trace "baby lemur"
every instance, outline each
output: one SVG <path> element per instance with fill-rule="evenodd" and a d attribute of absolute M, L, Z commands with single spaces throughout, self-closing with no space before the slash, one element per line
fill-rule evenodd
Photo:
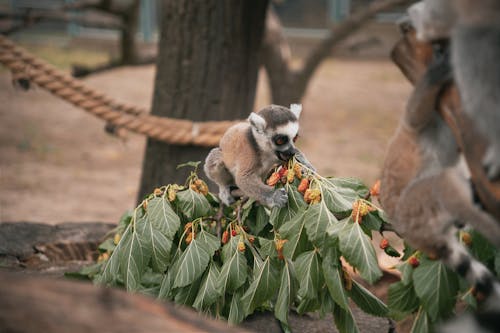
<path fill-rule="evenodd" d="M 482 161 L 487 175 L 491 181 L 500 178 L 500 70 L 498 64 L 500 57 L 500 1 L 496 0 L 424 0 L 414 5 L 408 10 L 417 30 L 417 35 L 420 39 L 428 41 L 440 38 L 451 38 L 451 55 L 455 82 L 459 89 L 464 112 L 471 118 L 488 141 L 488 145 Z"/>
<path fill-rule="evenodd" d="M 458 241 L 455 236 L 456 228 L 468 223 L 496 245 L 500 246 L 500 224 L 489 215 L 474 205 L 470 183 L 459 161 L 459 150 L 451 131 L 436 110 L 442 87 L 450 80 L 452 75 L 446 48 L 437 48 L 433 60 L 424 76 L 417 82 L 395 136 L 389 146 L 381 180 L 381 203 L 391 219 L 395 229 L 410 245 L 440 259 L 463 276 L 481 292 L 487 295 L 492 294 L 497 285 L 493 276 L 486 267 L 472 257 Z"/>
<path fill-rule="evenodd" d="M 269 207 L 282 207 L 287 203 L 288 199 L 285 189 L 275 189 L 263 183 L 263 179 L 270 171 L 275 166 L 286 161 L 295 156 L 297 160 L 308 167 L 313 168 L 302 153 L 295 147 L 294 143 L 298 136 L 299 125 L 298 119 L 302 110 L 301 105 L 292 104 L 290 109 L 282 106 L 272 105 L 266 107 L 256 113 L 251 113 L 247 121 L 239 123 L 229 128 L 221 139 L 219 147 L 212 149 L 205 160 L 204 169 L 207 176 L 219 186 L 219 198 L 226 205 L 232 204 L 235 200 L 230 191 L 236 186 L 246 196 L 252 198 Z"/>

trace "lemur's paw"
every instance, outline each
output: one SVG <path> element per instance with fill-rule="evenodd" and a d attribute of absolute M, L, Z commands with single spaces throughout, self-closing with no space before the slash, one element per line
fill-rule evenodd
<path fill-rule="evenodd" d="M 496 145 L 490 145 L 486 151 L 482 163 L 488 178 L 493 181 L 493 180 L 497 180 L 500 176 L 500 147 L 496 147 Z"/>
<path fill-rule="evenodd" d="M 229 206 L 235 203 L 236 200 L 235 199 L 231 194 L 230 190 L 228 189 L 221 189 L 219 192 L 219 198 L 224 205 Z"/>
<path fill-rule="evenodd" d="M 268 201 L 268 206 L 272 208 L 272 207 L 276 207 L 280 208 L 285 206 L 287 204 L 288 200 L 288 196 L 286 191 L 283 187 L 274 191 Z"/>

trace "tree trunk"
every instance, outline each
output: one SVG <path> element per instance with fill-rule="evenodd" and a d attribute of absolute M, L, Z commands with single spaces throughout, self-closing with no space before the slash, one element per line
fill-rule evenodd
<path fill-rule="evenodd" d="M 121 33 L 121 39 L 120 43 L 121 53 L 121 60 L 122 64 L 136 64 L 139 60 L 139 53 L 138 48 L 135 37 L 136 37 L 138 27 L 139 11 L 140 0 L 135 0 L 126 10 L 123 14 L 122 18 L 123 24 L 123 28 L 120 33 Z"/>
<path fill-rule="evenodd" d="M 161 35 L 153 101 L 152 114 L 196 121 L 221 120 L 231 120 L 245 118 L 252 111 L 255 95 L 259 62 L 258 56 L 262 39 L 268 0 L 237 0 L 171 1 L 164 0 L 162 4 L 164 9 L 161 27 Z M 183 183 L 186 177 L 186 170 L 176 170 L 176 165 L 189 161 L 203 161 L 209 150 L 201 147 L 168 145 L 148 138 L 143 165 L 142 176 L 138 200 L 158 186 L 174 182 Z"/>

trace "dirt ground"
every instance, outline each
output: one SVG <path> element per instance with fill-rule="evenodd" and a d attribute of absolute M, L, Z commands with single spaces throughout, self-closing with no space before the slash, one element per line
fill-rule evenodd
<path fill-rule="evenodd" d="M 26 92 L 13 88 L 9 72 L 0 68 L 0 221 L 31 221 L 51 223 L 81 221 L 116 222 L 124 211 L 133 207 L 139 182 L 145 139 L 139 135 L 130 134 L 126 143 L 105 133 L 103 122 L 38 88 Z M 408 97 L 410 86 L 390 60 L 329 60 L 325 61 L 310 84 L 307 94 L 303 101 L 304 107 L 299 145 L 321 174 L 326 175 L 359 177 L 370 184 L 379 176 L 385 148 Z M 155 69 L 152 65 L 144 67 L 123 68 L 85 78 L 85 83 L 121 101 L 147 107 L 151 104 Z M 265 74 L 260 77 L 255 110 L 269 103 Z"/>

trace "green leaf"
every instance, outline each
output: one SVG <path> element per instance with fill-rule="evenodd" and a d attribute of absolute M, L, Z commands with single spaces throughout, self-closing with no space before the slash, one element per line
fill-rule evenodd
<path fill-rule="evenodd" d="M 335 304 L 333 313 L 334 321 L 337 328 L 340 333 L 359 333 L 359 330 L 354 320 L 352 313 L 350 309 L 345 309 Z"/>
<path fill-rule="evenodd" d="M 346 218 L 336 223 L 328 226 L 327 230 L 326 231 L 328 238 L 334 242 L 337 242 L 341 234 L 343 229 L 347 227 L 350 222 L 350 218 Z"/>
<path fill-rule="evenodd" d="M 347 224 L 342 230 L 339 239 L 339 245 L 343 255 L 349 263 L 358 269 L 362 277 L 370 283 L 373 283 L 383 275 L 379 267 L 374 249 L 369 238 L 362 230 L 358 223 L 347 223 Z"/>
<path fill-rule="evenodd" d="M 369 213 L 365 216 L 363 216 L 361 226 L 364 232 L 370 237 L 371 237 L 371 231 L 379 231 L 381 228 L 383 221 L 379 218 L 378 213 L 378 211 L 374 211 Z"/>
<path fill-rule="evenodd" d="M 203 243 L 203 245 L 209 252 L 210 256 L 213 256 L 216 251 L 221 248 L 221 243 L 220 239 L 208 232 L 204 230 L 201 230 L 196 236 L 197 240 L 201 243 Z"/>
<path fill-rule="evenodd" d="M 338 256 L 330 250 L 323 260 L 322 265 L 324 278 L 330 295 L 335 302 L 341 307 L 346 310 L 349 308 L 347 296 L 342 280 L 342 273 L 341 268 L 339 264 L 339 260 Z"/>
<path fill-rule="evenodd" d="M 326 236 L 326 231 L 328 227 L 338 223 L 338 221 L 335 217 L 329 210 L 323 200 L 320 203 L 312 205 L 306 210 L 304 218 L 308 239 L 312 241 L 316 246 L 320 247 L 323 245 L 325 236 Z"/>
<path fill-rule="evenodd" d="M 406 261 L 401 264 L 398 265 L 397 268 L 401 273 L 401 282 L 404 284 L 410 284 L 412 281 L 412 277 L 414 268 Z"/>
<path fill-rule="evenodd" d="M 116 282 L 120 277 L 120 257 L 122 253 L 126 243 L 130 241 L 132 227 L 129 225 L 125 230 L 117 246 L 114 251 L 109 258 L 105 263 L 102 272 L 102 274 L 98 276 L 97 282 L 103 284 L 112 284 Z"/>
<path fill-rule="evenodd" d="M 222 262 L 224 263 L 231 259 L 235 251 L 237 251 L 237 245 L 239 241 L 240 237 L 239 236 L 235 237 L 231 236 L 229 241 L 222 248 L 221 254 Z"/>
<path fill-rule="evenodd" d="M 284 187 L 286 188 L 288 195 L 288 203 L 282 208 L 278 208 L 276 207 L 272 209 L 270 214 L 269 221 L 276 229 L 279 229 L 283 224 L 293 219 L 307 207 L 307 205 L 303 199 L 302 195 L 293 187 L 288 184 Z"/>
<path fill-rule="evenodd" d="M 175 288 L 187 286 L 200 277 L 205 270 L 211 258 L 211 254 L 204 244 L 195 238 L 190 243 L 180 257 L 177 264 L 178 270 L 174 279 L 173 287 Z"/>
<path fill-rule="evenodd" d="M 217 282 L 217 288 L 218 292 L 222 295 L 226 292 L 233 292 L 245 283 L 248 274 L 247 271 L 247 260 L 244 254 L 239 251 L 236 248 L 232 256 L 223 264 L 220 275 Z"/>
<path fill-rule="evenodd" d="M 116 250 L 120 261 L 120 270 L 125 286 L 128 291 L 137 290 L 139 289 L 142 275 L 151 256 L 151 245 L 138 233 L 136 229 L 132 229 L 130 237 L 128 237 L 124 240 L 123 247 L 123 251 L 121 248 Z M 135 227 L 131 224 L 131 228 Z M 118 243 L 121 244 L 122 240 Z"/>
<path fill-rule="evenodd" d="M 369 193 L 369 188 L 359 179 L 351 177 L 345 177 L 343 178 L 327 178 L 329 183 L 337 187 L 340 192 L 344 189 L 349 189 L 354 191 L 358 197 L 362 198 L 366 197 Z"/>
<path fill-rule="evenodd" d="M 107 251 L 112 252 L 116 247 L 116 245 L 114 243 L 114 242 L 113 238 L 108 238 L 98 246 L 98 250 L 105 252 Z"/>
<path fill-rule="evenodd" d="M 192 283 L 184 287 L 177 289 L 175 294 L 174 301 L 177 304 L 189 306 L 191 306 L 195 300 L 199 290 L 201 282 L 201 278 L 197 279 Z"/>
<path fill-rule="evenodd" d="M 172 260 L 172 264 L 169 268 L 162 281 L 158 295 L 158 299 L 167 299 L 171 300 L 171 292 L 173 288 L 174 280 L 176 274 L 177 276 L 179 259 L 182 254 L 182 252 L 179 248 L 175 253 Z"/>
<path fill-rule="evenodd" d="M 168 238 L 172 240 L 178 230 L 180 226 L 180 219 L 174 211 L 171 206 L 169 202 L 163 198 L 157 197 L 149 200 L 146 213 L 144 216 L 151 228 L 156 230 L 160 232 Z"/>
<path fill-rule="evenodd" d="M 288 325 L 288 317 L 289 309 L 295 297 L 296 293 L 296 281 L 295 274 L 292 261 L 286 260 L 282 269 L 280 285 L 278 294 L 275 305 L 274 312 L 276 318 L 287 325 Z"/>
<path fill-rule="evenodd" d="M 276 258 L 277 256 L 277 252 L 274 240 L 266 239 L 267 238 L 258 237 L 258 239 L 260 246 L 259 252 L 263 257 L 267 257 L 268 256 L 272 258 Z"/>
<path fill-rule="evenodd" d="M 321 280 L 322 274 L 320 268 L 319 261 L 317 256 L 317 252 L 313 250 L 305 252 L 298 256 L 295 262 L 296 271 L 299 282 L 300 287 L 298 292 L 298 296 L 303 298 L 312 299 L 317 298 L 318 286 L 319 288 Z"/>
<path fill-rule="evenodd" d="M 255 221 L 254 223 L 249 225 L 253 235 L 258 235 L 262 232 L 269 222 L 270 218 L 266 211 L 265 207 L 261 205 L 255 205 L 253 206 L 253 210 L 255 214 Z"/>
<path fill-rule="evenodd" d="M 255 273 L 255 278 L 241 299 L 245 315 L 248 315 L 252 313 L 256 307 L 261 306 L 266 301 L 270 299 L 277 292 L 278 283 L 277 274 L 273 265 L 271 265 L 270 258 L 267 258 L 260 267 L 259 271 Z"/>
<path fill-rule="evenodd" d="M 352 300 L 365 312 L 372 315 L 381 317 L 388 315 L 388 309 L 386 305 L 379 299 L 369 291 L 361 285 L 354 280 L 353 279 L 352 288 L 349 293 Z"/>
<path fill-rule="evenodd" d="M 416 294 L 421 300 L 424 308 L 433 322 L 438 318 L 443 318 L 450 314 L 454 307 L 458 290 L 458 282 L 457 275 L 449 270 L 441 261 L 421 260 L 420 265 L 414 269 L 413 276 L 413 282 Z"/>
<path fill-rule="evenodd" d="M 311 248 L 311 245 L 308 240 L 306 235 L 304 213 L 296 215 L 296 217 L 289 221 L 284 224 L 279 230 L 281 237 L 288 240 L 283 247 L 283 255 L 287 258 L 294 259 L 299 254 Z"/>
<path fill-rule="evenodd" d="M 317 311 L 321 306 L 320 302 L 318 297 L 312 299 L 308 298 L 304 298 L 302 299 L 297 307 L 297 313 L 300 315 L 304 314 L 304 313 Z"/>
<path fill-rule="evenodd" d="M 186 167 L 191 167 L 195 169 L 196 170 L 201 162 L 202 161 L 188 161 L 188 162 L 180 164 L 177 165 L 176 169 L 178 169 Z"/>
<path fill-rule="evenodd" d="M 429 318 L 425 310 L 421 307 L 420 307 L 412 327 L 411 329 L 411 333 L 429 333 L 433 331 L 431 325 L 429 321 Z"/>
<path fill-rule="evenodd" d="M 208 215 L 211 209 L 211 206 L 207 199 L 201 194 L 189 189 L 181 191 L 177 192 L 178 206 L 179 209 L 187 218 L 192 220 L 196 218 L 201 217 Z"/>
<path fill-rule="evenodd" d="M 472 242 L 470 248 L 473 256 L 482 262 L 486 263 L 493 259 L 494 259 L 496 250 L 494 246 L 483 236 L 478 232 L 474 230 L 471 230 L 470 233 L 472 237 Z"/>
<path fill-rule="evenodd" d="M 217 266 L 214 262 L 211 262 L 208 269 L 205 274 L 200 286 L 199 291 L 193 304 L 193 307 L 199 311 L 201 311 L 214 303 L 221 294 L 217 289 L 217 282 L 219 278 L 219 270 Z"/>
<path fill-rule="evenodd" d="M 419 305 L 419 301 L 416 294 L 414 290 L 413 284 L 406 284 L 400 281 L 401 282 L 394 283 L 389 286 L 388 301 L 388 305 L 390 309 L 400 313 L 409 313 L 413 312 L 417 309 Z"/>
<path fill-rule="evenodd" d="M 231 324 L 236 325 L 241 323 L 245 317 L 245 314 L 243 310 L 243 306 L 241 298 L 241 292 L 236 292 L 233 296 L 231 300 L 230 309 L 228 317 L 228 322 Z"/>
<path fill-rule="evenodd" d="M 352 210 L 352 204 L 357 199 L 366 197 L 369 191 L 367 187 L 358 180 L 353 178 L 327 178 L 320 182 L 322 190 L 323 199 L 331 211 L 335 213 L 344 213 Z"/>

